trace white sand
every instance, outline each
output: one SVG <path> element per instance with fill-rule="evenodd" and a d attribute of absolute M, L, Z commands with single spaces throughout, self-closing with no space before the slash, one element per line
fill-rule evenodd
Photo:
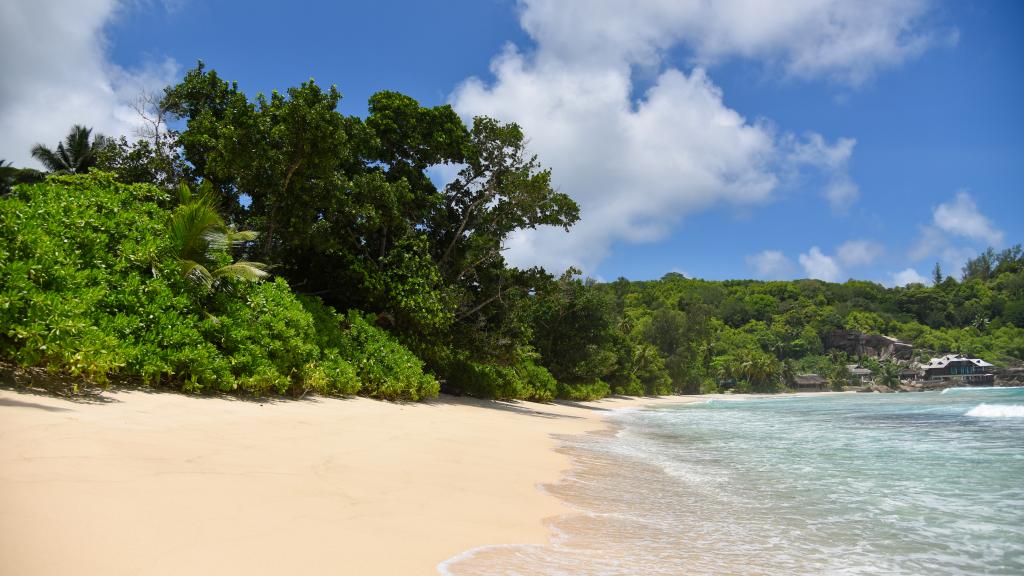
<path fill-rule="evenodd" d="M 134 392 L 103 395 L 110 402 L 89 404 L 0 390 L 0 573 L 14 575 L 303 574 L 436 574 L 436 564 L 462 551 L 487 544 L 547 542 L 543 518 L 567 512 L 558 501 L 536 487 L 556 480 L 568 464 L 550 434 L 580 433 L 602 427 L 600 418 L 607 408 L 697 400 L 693 397 L 600 401 L 576 406 L 485 402 L 444 397 L 430 404 L 395 404 L 362 399 L 257 402 Z"/>

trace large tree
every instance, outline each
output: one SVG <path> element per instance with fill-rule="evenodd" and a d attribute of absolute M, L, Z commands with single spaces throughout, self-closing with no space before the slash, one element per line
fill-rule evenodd
<path fill-rule="evenodd" d="M 518 126 L 478 117 L 468 129 L 449 106 L 424 107 L 410 97 L 389 91 L 373 95 L 366 121 L 337 112 L 341 96 L 336 88 L 322 89 L 312 80 L 288 91 L 250 99 L 200 63 L 181 83 L 168 89 L 162 105 L 170 114 L 188 121 L 178 140 L 197 177 L 210 183 L 219 193 L 234 222 L 260 231 L 257 257 L 274 265 L 299 290 L 317 294 L 341 309 L 356 308 L 377 313 L 380 322 L 403 334 L 429 358 L 433 343 L 456 344 L 477 357 L 507 360 L 521 349 L 529 337 L 522 308 L 543 274 L 509 268 L 501 254 L 503 243 L 516 230 L 546 225 L 568 228 L 578 217 L 578 207 L 569 197 L 552 189 L 549 173 L 527 152 L 524 133 Z M 427 170 L 441 163 L 462 167 L 453 181 L 440 188 L 432 181 Z"/>

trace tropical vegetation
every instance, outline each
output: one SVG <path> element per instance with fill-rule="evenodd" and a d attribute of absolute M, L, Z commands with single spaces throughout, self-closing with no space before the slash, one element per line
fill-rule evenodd
<path fill-rule="evenodd" d="M 572 198 L 552 188 L 550 171 L 528 152 L 521 127 L 482 116 L 466 123 L 448 106 L 426 107 L 395 91 L 374 94 L 366 118 L 342 115 L 338 90 L 307 82 L 283 92 L 250 97 L 200 63 L 158 99 L 153 118 L 169 118 L 177 131 L 158 121 L 146 138 L 133 142 L 95 137 L 78 125 L 54 151 L 41 145 L 32 150 L 50 175 L 0 164 L 0 361 L 93 383 L 162 386 L 194 393 L 229 392 L 251 395 L 362 394 L 378 398 L 417 400 L 445 392 L 501 399 L 588 399 L 610 395 L 786 390 L 798 373 L 817 372 L 839 389 L 849 381 L 845 355 L 826 349 L 827 335 L 838 328 L 891 335 L 915 344 L 918 355 L 954 350 L 1006 365 L 1024 359 L 1024 256 L 1019 246 L 999 252 L 990 249 L 967 263 L 960 281 L 935 270 L 936 284 L 889 288 L 873 283 L 703 281 L 672 273 L 659 280 L 596 282 L 571 269 L 557 277 L 540 268 L 511 268 L 501 255 L 505 241 L 516 231 L 545 225 L 569 229 L 581 216 Z M 455 177 L 443 185 L 430 177 L 438 165 L 447 165 Z M 898 367 L 878 366 L 881 381 L 898 380 Z"/>

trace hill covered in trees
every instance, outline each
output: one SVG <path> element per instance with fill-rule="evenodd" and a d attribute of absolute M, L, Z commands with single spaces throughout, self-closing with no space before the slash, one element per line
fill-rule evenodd
<path fill-rule="evenodd" d="M 558 278 L 541 269 L 513 269 L 502 259 L 502 243 L 516 230 L 545 225 L 569 229 L 580 216 L 574 201 L 551 187 L 551 174 L 527 150 L 521 128 L 482 116 L 467 126 L 449 106 L 425 107 L 405 95 L 385 91 L 372 96 L 366 119 L 339 114 L 340 93 L 308 82 L 282 93 L 249 97 L 201 64 L 152 103 L 150 135 L 135 142 L 94 137 L 80 126 L 54 151 L 42 146 L 33 151 L 50 170 L 50 177 L 1 165 L 0 234 L 0 360 L 102 382 L 112 379 L 200 392 L 215 390 L 262 394 L 364 394 L 380 398 L 417 399 L 445 392 L 495 398 L 593 398 L 606 395 L 713 391 L 726 381 L 741 390 L 784 390 L 796 372 L 838 374 L 845 357 L 825 350 L 823 336 L 838 328 L 895 336 L 918 346 L 918 353 L 959 351 L 1005 364 L 1024 359 L 1024 260 L 1020 247 L 983 254 L 967 263 L 962 281 L 941 276 L 934 286 L 885 287 L 871 283 L 703 281 L 670 274 L 657 281 L 595 283 L 570 270 Z M 460 167 L 456 179 L 439 189 L 427 174 L 438 163 Z M 183 129 L 166 131 L 165 118 Z"/>

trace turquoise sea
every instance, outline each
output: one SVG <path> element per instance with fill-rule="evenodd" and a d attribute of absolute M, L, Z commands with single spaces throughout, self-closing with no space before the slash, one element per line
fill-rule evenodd
<path fill-rule="evenodd" d="M 659 409 L 622 411 L 613 414 L 614 431 L 563 439 L 563 450 L 572 456 L 575 468 L 558 484 L 544 487 L 578 511 L 550 522 L 556 537 L 550 546 L 492 546 L 470 551 L 441 565 L 442 573 L 455 575 L 824 574 L 969 574 L 1024 575 L 1024 388 L 977 388 L 902 394 L 858 394 L 717 400 Z"/>

